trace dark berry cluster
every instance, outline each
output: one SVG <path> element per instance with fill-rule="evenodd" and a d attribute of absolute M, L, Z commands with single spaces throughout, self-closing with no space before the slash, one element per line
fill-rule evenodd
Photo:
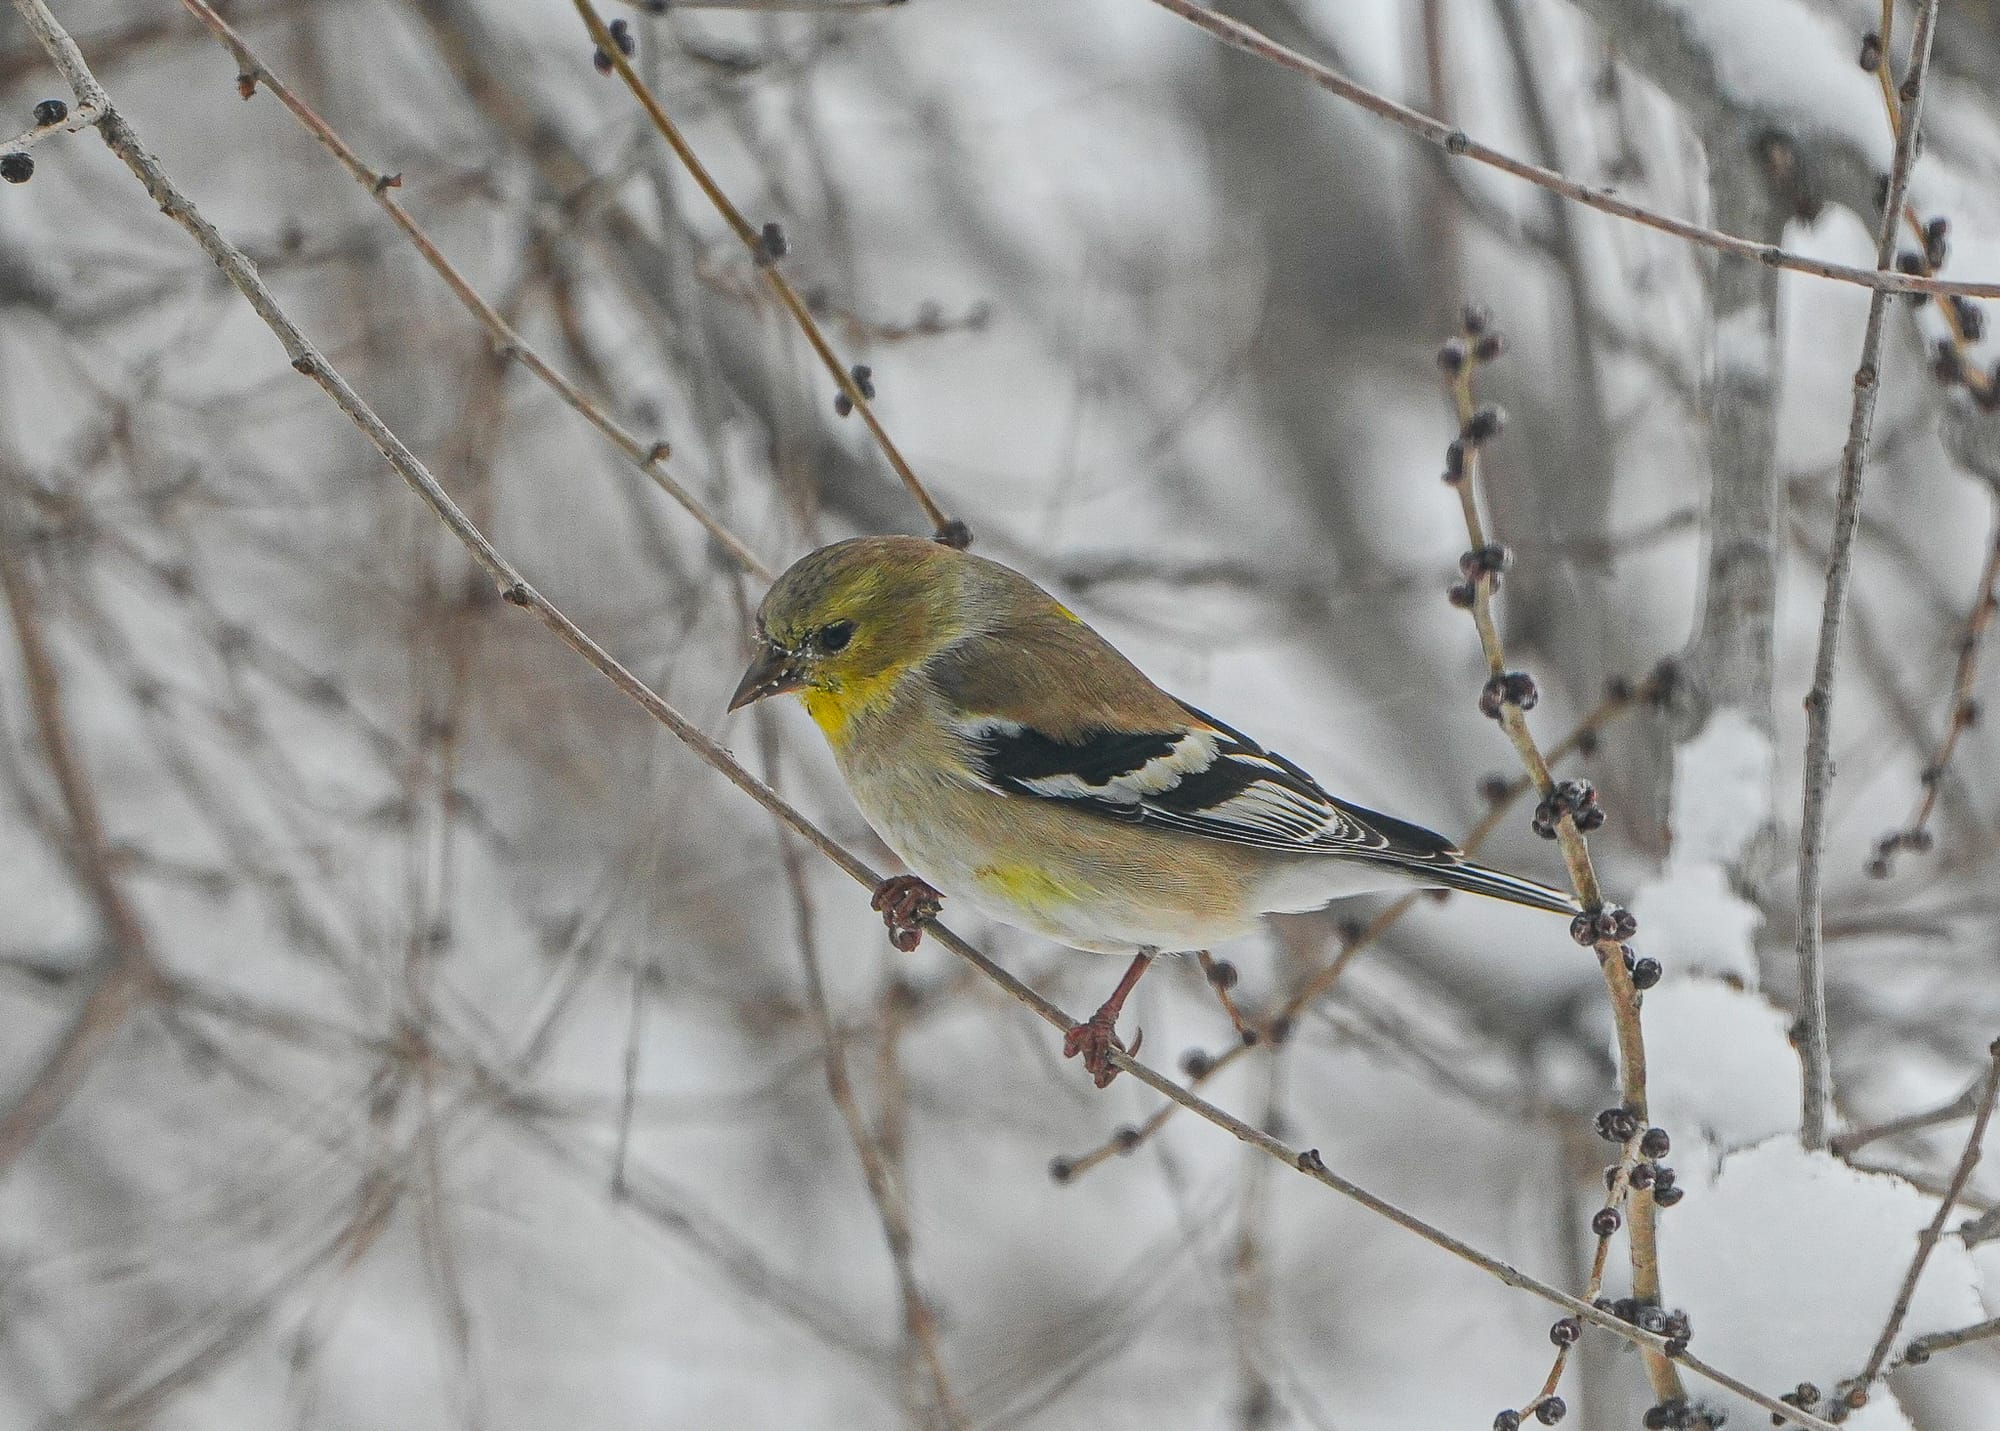
<path fill-rule="evenodd" d="M 1960 294 L 1941 299 L 1952 335 L 1936 342 L 1932 354 L 1932 375 L 1944 386 L 1965 385 L 1983 409 L 2000 409 L 2000 362 L 1987 371 L 1970 364 L 1968 346 L 1981 340 L 1984 333 L 1983 310 Z M 1944 216 L 1933 216 L 1921 224 L 1920 246 L 1901 250 L 1895 259 L 1896 270 L 1910 276 L 1935 277 L 1950 256 L 1950 222 Z M 1872 33 L 1864 38 L 1861 60 L 1863 69 L 1872 69 L 1880 62 L 1879 40 Z M 1886 174 L 1877 180 L 1877 205 L 1887 203 L 1890 184 Z M 1913 292 L 1906 295 L 1919 308 L 1932 298 L 1928 293 Z"/>
<path fill-rule="evenodd" d="M 1630 1108 L 1619 1106 L 1602 1110 L 1596 1117 L 1596 1129 L 1598 1136 L 1606 1141 L 1623 1144 L 1639 1134 L 1641 1126 L 1638 1116 Z"/>
<path fill-rule="evenodd" d="M 1511 566 L 1511 555 L 1504 546 L 1489 544 L 1469 550 L 1459 557 L 1459 568 L 1463 581 L 1450 587 L 1447 594 L 1453 605 L 1469 609 L 1474 603 L 1477 585 L 1484 578 L 1490 590 L 1497 588 L 1500 575 Z"/>
<path fill-rule="evenodd" d="M 850 376 L 856 389 L 865 400 L 873 401 L 876 394 L 872 378 L 872 368 L 864 364 L 856 364 L 850 370 Z M 853 411 L 853 403 L 845 390 L 835 394 L 834 407 L 837 416 L 846 417 Z"/>
<path fill-rule="evenodd" d="M 1531 820 L 1531 827 L 1538 836 L 1552 840 L 1557 837 L 1559 824 L 1564 815 L 1571 816 L 1579 833 L 1589 833 L 1603 826 L 1606 817 L 1592 783 L 1583 780 L 1569 779 L 1558 783 L 1548 797 L 1539 802 Z"/>
<path fill-rule="evenodd" d="M 757 236 L 755 260 L 759 267 L 771 265 L 789 254 L 789 240 L 781 224 L 775 221 L 769 221 L 762 226 Z"/>
<path fill-rule="evenodd" d="M 1514 671 L 1501 673 L 1490 677 L 1482 689 L 1478 702 L 1480 712 L 1492 719 L 1499 720 L 1505 707 L 1511 705 L 1523 711 L 1533 709 L 1540 697 L 1534 680 L 1525 672 Z"/>
<path fill-rule="evenodd" d="M 1651 1302 L 1632 1297 L 1613 1299 L 1600 1297 L 1593 1303 L 1598 1309 L 1647 1333 L 1661 1337 L 1667 1342 L 1669 1351 L 1677 1353 L 1685 1350 L 1693 1335 L 1690 1316 L 1681 1309 L 1666 1310 Z"/>
<path fill-rule="evenodd" d="M 1782 1402 L 1807 1412 L 1815 1412 L 1822 1399 L 1821 1390 L 1812 1382 L 1800 1382 L 1794 1391 L 1781 1395 L 1778 1399 Z M 1783 1420 L 1774 1412 L 1771 1418 L 1773 1426 L 1784 1424 Z"/>
<path fill-rule="evenodd" d="M 1694 1428 L 1707 1427 L 1711 1431 L 1719 1431 L 1727 1419 L 1727 1413 L 1704 1404 L 1677 1397 L 1659 1403 L 1647 1409 L 1642 1419 L 1646 1431 L 1694 1431 Z"/>
<path fill-rule="evenodd" d="M 1651 1190 L 1656 1205 L 1669 1208 L 1684 1197 L 1684 1190 L 1676 1184 L 1674 1170 L 1653 1160 L 1637 1162 L 1631 1169 L 1628 1180 L 1633 1189 L 1641 1191 Z M 1605 1169 L 1605 1182 L 1608 1189 L 1614 1186 L 1618 1167 L 1614 1165 Z"/>
<path fill-rule="evenodd" d="M 1636 989 L 1644 991 L 1656 986 L 1663 976 L 1663 967 L 1659 960 L 1649 957 L 1639 957 L 1628 943 L 1619 945 L 1622 962 Z"/>
<path fill-rule="evenodd" d="M 622 56 L 630 58 L 636 51 L 636 40 L 628 20 L 620 18 L 611 21 L 608 27 L 609 34 Z M 610 75 L 614 69 L 614 63 L 605 51 L 599 48 L 593 51 L 593 65 L 601 75 Z"/>
<path fill-rule="evenodd" d="M 1483 331 L 1476 335 L 1455 336 L 1440 347 L 1437 356 L 1438 365 L 1447 374 L 1455 376 L 1462 372 L 1469 363 L 1482 363 L 1494 361 L 1505 351 L 1505 340 L 1503 334 Z"/>
<path fill-rule="evenodd" d="M 1573 940 L 1588 948 L 1602 941 L 1625 942 L 1637 933 L 1638 923 L 1630 911 L 1618 906 L 1603 906 L 1596 909 L 1583 911 L 1573 918 L 1570 930 Z"/>

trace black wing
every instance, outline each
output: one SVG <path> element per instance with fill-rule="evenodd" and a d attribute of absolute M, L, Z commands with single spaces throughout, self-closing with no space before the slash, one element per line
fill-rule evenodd
<path fill-rule="evenodd" d="M 1193 708 L 1185 707 L 1191 721 L 1181 729 L 1141 732 L 1088 729 L 1062 741 L 1018 722 L 992 717 L 974 719 L 963 728 L 978 776 L 991 787 L 1045 799 L 1068 801 L 1099 815 L 1282 852 L 1340 854 L 1401 864 L 1455 865 L 1463 856 L 1448 840 L 1427 829 L 1350 804 L 1329 794 L 1302 768 Z"/>

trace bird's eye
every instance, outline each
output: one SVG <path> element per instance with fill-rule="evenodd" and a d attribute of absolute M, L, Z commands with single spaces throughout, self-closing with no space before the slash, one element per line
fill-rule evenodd
<path fill-rule="evenodd" d="M 855 624 L 851 621 L 842 620 L 830 624 L 822 628 L 817 634 L 817 643 L 824 652 L 836 653 L 845 649 L 850 643 L 855 631 Z"/>

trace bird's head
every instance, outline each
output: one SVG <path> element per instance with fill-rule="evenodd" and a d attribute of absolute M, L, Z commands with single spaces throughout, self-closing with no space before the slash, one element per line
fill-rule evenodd
<path fill-rule="evenodd" d="M 730 700 L 732 711 L 769 696 L 797 691 L 816 720 L 831 736 L 889 694 L 898 678 L 958 637 L 962 625 L 956 618 L 964 555 L 922 537 L 862 537 L 835 543 L 807 554 L 781 575 L 764 598 L 757 613 L 757 652 Z"/>

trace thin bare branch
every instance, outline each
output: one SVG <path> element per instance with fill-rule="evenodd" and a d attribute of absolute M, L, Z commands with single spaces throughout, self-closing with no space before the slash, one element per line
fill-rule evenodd
<path fill-rule="evenodd" d="M 1708 248 L 1781 268 L 1884 292 L 2000 298 L 2000 282 L 1966 282 L 1828 262 L 1681 220 L 1618 197 L 1608 188 L 1583 184 L 1557 172 L 1518 159 L 1470 138 L 1465 132 L 1373 91 L 1319 62 L 1279 44 L 1251 26 L 1189 0 L 1151 0 L 1234 48 L 1270 61 L 1442 148 L 1448 154 L 1485 164 L 1573 201 Z"/>
<path fill-rule="evenodd" d="M 1837 653 L 1850 580 L 1854 538 L 1861 511 L 1862 487 L 1879 383 L 1879 366 L 1889 299 L 1887 290 L 1879 288 L 1871 295 L 1859 362 L 1853 380 L 1854 393 L 1829 552 L 1819 639 L 1812 686 L 1806 697 L 1807 728 L 1799 856 L 1797 949 L 1801 1030 L 1797 1041 L 1802 1061 L 1802 1135 L 1808 1148 L 1825 1148 L 1833 1095 L 1822 944 L 1822 872 L 1827 804 L 1833 781 L 1832 720 Z M 1905 91 L 1907 95 L 1878 236 L 1877 269 L 1889 272 L 1896 256 L 1898 222 L 1917 148 L 1938 0 L 1926 0 L 1919 11 Z"/>

